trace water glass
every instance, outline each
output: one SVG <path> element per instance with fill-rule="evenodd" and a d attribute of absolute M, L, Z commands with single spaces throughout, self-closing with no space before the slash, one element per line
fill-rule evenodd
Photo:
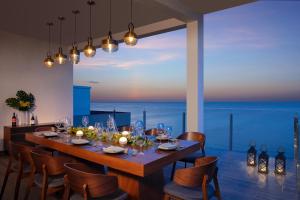
<path fill-rule="evenodd" d="M 166 133 L 170 139 L 172 136 L 172 130 L 173 132 L 172 126 L 166 126 L 165 129 Z"/>
<path fill-rule="evenodd" d="M 82 119 L 82 125 L 86 128 L 89 123 L 89 119 L 88 116 L 83 116 Z"/>
<path fill-rule="evenodd" d="M 164 123 L 158 123 L 157 126 L 157 128 L 160 134 L 163 134 L 165 130 L 165 126 Z"/>

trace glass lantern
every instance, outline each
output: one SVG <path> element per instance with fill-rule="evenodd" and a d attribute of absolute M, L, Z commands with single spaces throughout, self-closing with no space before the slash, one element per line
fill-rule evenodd
<path fill-rule="evenodd" d="M 250 144 L 250 147 L 247 152 L 247 166 L 256 166 L 257 163 L 256 162 L 257 152 L 255 148 L 255 144 Z"/>
<path fill-rule="evenodd" d="M 262 147 L 261 153 L 260 154 L 258 158 L 258 172 L 260 173 L 267 174 L 268 172 L 269 156 L 267 153 L 267 151 L 265 147 Z"/>
<path fill-rule="evenodd" d="M 279 148 L 278 151 L 278 153 L 275 158 L 275 174 L 281 175 L 285 175 L 286 173 L 286 158 L 284 154 L 284 150 L 283 148 Z"/>

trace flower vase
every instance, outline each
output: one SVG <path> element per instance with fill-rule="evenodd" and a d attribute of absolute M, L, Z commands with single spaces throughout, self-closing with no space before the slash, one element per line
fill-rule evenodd
<path fill-rule="evenodd" d="M 21 125 L 29 125 L 29 120 L 30 116 L 29 118 L 29 112 L 27 111 L 21 111 L 20 114 L 19 118 L 18 118 L 20 126 Z"/>

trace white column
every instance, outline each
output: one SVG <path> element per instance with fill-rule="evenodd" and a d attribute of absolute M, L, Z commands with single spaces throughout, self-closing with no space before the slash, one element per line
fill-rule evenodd
<path fill-rule="evenodd" d="M 203 58 L 204 53 L 203 52 L 204 48 L 203 27 L 203 15 L 200 15 L 198 20 L 192 21 L 187 23 L 187 87 L 186 91 L 187 91 L 186 97 L 187 107 L 187 131 L 197 131 L 204 132 L 204 84 L 203 75 L 204 69 L 203 71 L 204 65 Z"/>

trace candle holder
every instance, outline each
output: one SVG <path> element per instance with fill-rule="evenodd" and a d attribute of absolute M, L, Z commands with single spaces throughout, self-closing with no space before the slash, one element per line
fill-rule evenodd
<path fill-rule="evenodd" d="M 268 174 L 268 169 L 269 159 L 269 155 L 267 154 L 267 150 L 265 146 L 262 146 L 260 156 L 259 154 L 258 161 L 258 171 L 259 173 Z"/>
<path fill-rule="evenodd" d="M 256 166 L 257 163 L 256 162 L 257 152 L 255 148 L 255 143 L 251 143 L 249 148 L 247 152 L 247 166 L 252 166 L 252 167 Z"/>
<path fill-rule="evenodd" d="M 275 158 L 275 174 L 280 175 L 285 175 L 286 173 L 286 158 L 284 154 L 284 150 L 281 146 L 278 150 L 278 153 Z"/>

